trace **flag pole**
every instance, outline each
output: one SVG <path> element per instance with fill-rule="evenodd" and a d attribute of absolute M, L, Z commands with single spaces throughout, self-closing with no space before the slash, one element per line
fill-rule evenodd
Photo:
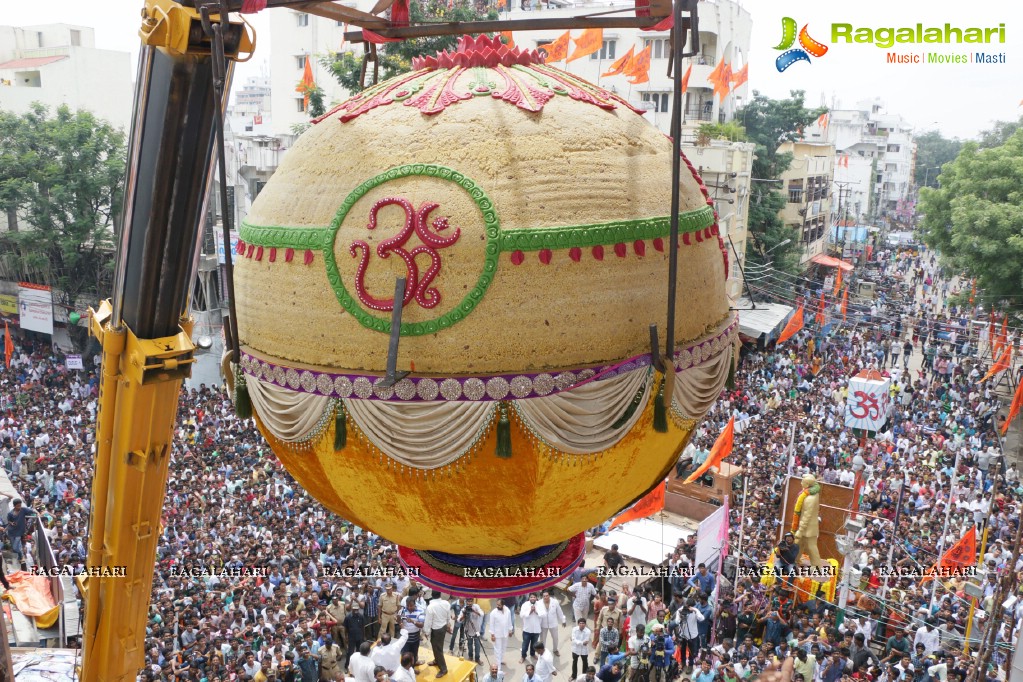
<path fill-rule="evenodd" d="M 741 565 L 745 531 L 745 514 L 747 501 L 748 483 L 749 475 L 744 470 L 743 483 L 743 499 L 740 516 L 740 533 L 738 543 L 736 558 L 736 563 L 737 567 Z"/>

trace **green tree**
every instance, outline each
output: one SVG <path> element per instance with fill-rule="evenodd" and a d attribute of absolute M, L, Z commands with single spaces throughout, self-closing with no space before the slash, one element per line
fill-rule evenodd
<path fill-rule="evenodd" d="M 957 138 L 950 139 L 946 138 L 938 131 L 931 131 L 914 138 L 917 145 L 917 152 L 915 170 L 915 181 L 918 187 L 936 187 L 938 175 L 942 166 L 956 158 L 964 143 Z"/>
<path fill-rule="evenodd" d="M 0 234 L 0 252 L 12 254 L 27 281 L 54 287 L 55 303 L 70 311 L 82 296 L 97 299 L 110 290 L 115 240 L 115 226 L 122 199 L 125 154 L 124 133 L 86 111 L 72 111 L 64 105 L 52 113 L 47 107 L 37 103 L 24 115 L 0 114 L 0 145 L 4 150 L 5 169 L 0 176 L 0 194 L 7 207 L 16 206 L 21 229 Z M 79 337 L 71 336 L 77 344 L 85 341 L 83 329 Z"/>
<path fill-rule="evenodd" d="M 1023 310 L 1020 294 L 1023 289 L 1023 130 L 1017 130 L 1002 145 L 984 149 L 977 142 L 966 142 L 956 159 L 942 168 L 939 188 L 922 188 L 921 193 L 921 211 L 924 215 L 920 231 L 926 244 L 940 253 L 943 265 L 954 271 L 963 272 L 977 280 L 978 294 L 981 301 L 1007 309 Z"/>
<path fill-rule="evenodd" d="M 706 123 L 699 126 L 698 131 L 698 136 L 706 138 L 708 140 L 719 139 L 723 139 L 731 141 L 745 141 L 747 138 L 746 133 L 742 125 L 733 120 L 723 124 Z"/>
<path fill-rule="evenodd" d="M 788 153 L 778 154 L 778 146 L 785 141 L 797 141 L 801 136 L 801 131 L 823 113 L 826 109 L 806 109 L 803 90 L 792 90 L 788 98 L 779 100 L 768 98 L 757 91 L 753 91 L 753 99 L 736 113 L 736 120 L 741 122 L 748 140 L 756 144 L 753 164 L 748 223 L 751 237 L 746 259 L 752 264 L 769 264 L 776 269 L 795 274 L 799 272 L 799 261 L 801 250 L 799 232 L 782 224 L 779 213 L 785 207 L 786 197 L 780 190 L 780 176 L 789 168 L 793 156 Z"/>
<path fill-rule="evenodd" d="M 979 147 L 983 149 L 1001 146 L 1006 143 L 1011 136 L 1018 130 L 1023 127 L 1023 116 L 1018 121 L 999 121 L 995 122 L 992 128 L 981 133 L 978 141 Z"/>
<path fill-rule="evenodd" d="M 432 55 L 445 50 L 454 51 L 460 35 L 451 35 L 410 39 L 386 44 L 377 51 L 380 69 L 380 80 L 386 80 L 411 70 L 413 58 Z M 429 0 L 425 4 L 416 0 L 410 1 L 410 20 L 414 23 L 442 20 L 449 22 L 466 22 L 499 19 L 498 10 L 491 8 L 484 12 L 478 11 L 473 1 L 459 0 L 452 8 L 448 7 L 446 0 Z M 361 75 L 363 60 L 350 52 L 338 52 L 321 57 L 321 62 L 348 92 L 355 93 L 362 90 Z M 367 84 L 372 82 L 371 73 L 366 73 Z M 373 69 L 371 62 L 366 68 Z"/>

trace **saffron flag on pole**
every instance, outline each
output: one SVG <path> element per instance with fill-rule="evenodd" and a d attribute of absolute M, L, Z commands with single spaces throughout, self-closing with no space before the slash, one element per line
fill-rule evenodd
<path fill-rule="evenodd" d="M 651 516 L 663 510 L 665 505 L 665 490 L 666 486 L 664 481 L 660 481 L 652 490 L 634 504 L 614 517 L 610 526 L 612 529 L 629 521 Z"/>
<path fill-rule="evenodd" d="M 651 61 L 651 46 L 649 44 L 639 52 L 626 68 L 624 74 L 629 80 L 630 84 L 639 84 L 649 81 L 649 72 Z"/>
<path fill-rule="evenodd" d="M 838 267 L 835 282 L 833 290 L 833 296 L 837 296 L 842 284 L 842 269 Z"/>
<path fill-rule="evenodd" d="M 733 91 L 748 81 L 748 62 L 738 71 L 733 74 L 731 80 L 731 90 Z"/>
<path fill-rule="evenodd" d="M 714 93 L 717 94 L 722 102 L 727 96 L 731 90 L 732 72 L 731 66 L 729 63 L 725 63 L 717 83 L 715 83 Z"/>
<path fill-rule="evenodd" d="M 8 322 L 5 321 L 5 331 L 4 350 L 6 367 L 10 368 L 11 363 L 14 350 L 14 345 L 12 340 Z"/>
<path fill-rule="evenodd" d="M 1004 423 L 1001 431 L 1003 436 L 1007 433 L 1009 426 L 1023 407 L 1023 381 L 1020 381 L 1017 386 L 1009 411 Z"/>
<path fill-rule="evenodd" d="M 691 483 L 695 481 L 712 467 L 719 466 L 723 459 L 729 455 L 732 449 L 734 440 L 735 422 L 733 415 L 715 442 L 709 455 L 706 461 L 697 468 L 690 476 L 685 479 L 684 483 Z"/>
<path fill-rule="evenodd" d="M 548 54 L 543 63 L 552 63 L 565 60 L 567 58 L 570 38 L 570 31 L 565 32 L 551 43 L 540 47 Z"/>
<path fill-rule="evenodd" d="M 988 373 L 981 379 L 981 384 L 982 383 L 999 374 L 1009 368 L 1011 362 L 1012 346 L 1007 344 L 1004 349 L 1001 355 L 992 366 Z"/>
<path fill-rule="evenodd" d="M 515 43 L 512 31 L 504 31 L 500 33 L 500 37 L 504 39 L 503 42 L 509 49 L 513 49 L 515 47 Z"/>
<path fill-rule="evenodd" d="M 578 59 L 585 57 L 600 51 L 603 45 L 603 29 L 599 28 L 585 29 L 580 37 L 573 40 L 576 48 L 572 55 L 567 58 L 567 62 L 571 62 Z"/>
<path fill-rule="evenodd" d="M 976 526 L 972 526 L 968 532 L 953 546 L 943 554 L 939 561 L 932 565 L 928 575 L 924 576 L 922 582 L 926 582 L 933 578 L 933 573 L 942 568 L 962 568 L 975 565 L 977 559 L 976 534 Z"/>
<path fill-rule="evenodd" d="M 304 95 L 304 110 L 308 110 L 310 92 L 315 88 L 315 84 L 312 72 L 310 55 L 306 55 L 304 61 L 304 71 L 303 76 L 296 88 L 296 91 Z"/>
<path fill-rule="evenodd" d="M 801 303 L 783 330 L 777 342 L 779 346 L 797 333 L 804 327 L 804 307 Z"/>
<path fill-rule="evenodd" d="M 848 301 L 848 286 L 846 286 L 843 292 L 841 307 L 841 311 L 844 322 L 846 320 Z"/>
<path fill-rule="evenodd" d="M 818 304 L 818 309 L 816 314 L 815 321 L 818 325 L 823 326 L 825 323 L 825 310 L 826 306 L 825 299 L 825 292 L 822 288 L 821 293 L 820 300 Z"/>
<path fill-rule="evenodd" d="M 601 75 L 601 77 L 606 77 L 623 74 L 634 57 L 635 46 L 632 46 L 626 54 L 616 60 L 610 65 L 609 70 Z"/>
<path fill-rule="evenodd" d="M 692 64 L 690 63 L 685 74 L 683 76 L 681 84 L 681 94 L 685 94 L 687 91 L 689 79 L 691 75 L 692 71 Z"/>

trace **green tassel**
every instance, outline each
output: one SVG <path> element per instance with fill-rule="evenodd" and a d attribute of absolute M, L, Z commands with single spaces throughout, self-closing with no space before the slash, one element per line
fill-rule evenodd
<path fill-rule="evenodd" d="M 346 447 L 347 439 L 347 426 L 346 411 L 342 403 L 338 402 L 335 415 L 335 428 L 334 451 L 337 452 L 342 450 Z"/>
<path fill-rule="evenodd" d="M 664 393 L 664 387 L 665 383 L 662 378 L 655 398 L 654 405 L 653 427 L 656 432 L 661 433 L 668 433 L 667 410 Z"/>
<path fill-rule="evenodd" d="M 736 359 L 734 349 L 733 350 L 730 360 L 728 376 L 726 382 L 726 387 L 730 390 L 735 390 L 736 386 Z"/>
<path fill-rule="evenodd" d="M 497 424 L 496 445 L 496 455 L 501 458 L 510 458 L 512 455 L 512 446 L 510 424 L 506 402 L 501 402 L 499 406 L 500 416 Z"/>
<path fill-rule="evenodd" d="M 237 417 L 242 420 L 251 418 L 253 413 L 252 405 L 244 373 L 236 365 L 235 370 L 235 383 L 234 402 Z"/>
<path fill-rule="evenodd" d="M 612 424 L 612 428 L 617 429 L 622 428 L 633 416 L 641 404 L 644 392 L 644 389 L 640 389 L 635 395 L 632 401 L 622 415 Z"/>

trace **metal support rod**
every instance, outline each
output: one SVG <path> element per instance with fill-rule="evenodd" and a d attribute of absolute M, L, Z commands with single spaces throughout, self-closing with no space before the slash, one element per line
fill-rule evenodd
<path fill-rule="evenodd" d="M 663 363 L 663 359 L 660 352 L 659 345 L 659 341 L 658 328 L 656 324 L 652 324 L 649 326 L 651 350 L 651 363 L 655 370 L 664 372 Z"/>
<path fill-rule="evenodd" d="M 385 377 L 379 381 L 379 386 L 386 388 L 392 387 L 399 381 L 409 375 L 409 371 L 397 372 L 397 361 L 400 339 L 400 331 L 403 308 L 403 301 L 406 289 L 406 277 L 398 277 L 395 282 L 395 287 L 391 320 L 391 327 L 388 348 L 388 353 Z"/>
<path fill-rule="evenodd" d="M 670 223 L 666 338 L 665 355 L 669 362 L 664 365 L 673 364 L 675 341 L 675 324 L 677 297 L 678 258 L 679 242 L 679 217 L 681 194 L 681 153 L 682 95 L 682 66 L 686 37 L 682 22 L 682 0 L 674 0 L 672 7 L 674 20 L 673 39 L 673 108 L 670 126 L 670 134 L 672 142 L 672 182 L 670 206 Z M 695 20 L 692 32 L 696 33 Z"/>
<path fill-rule="evenodd" d="M 228 324 L 230 331 L 229 335 L 233 362 L 238 363 L 240 359 L 240 347 L 237 324 L 236 304 L 233 277 L 233 256 L 230 246 L 230 235 L 232 224 L 227 198 L 226 153 L 224 143 L 223 97 L 227 75 L 227 64 L 224 52 L 223 30 L 228 14 L 222 6 L 218 9 L 220 22 L 210 21 L 211 5 L 203 5 L 200 10 L 204 30 L 212 37 L 212 63 L 216 110 L 213 117 L 219 178 L 219 189 L 221 207 L 223 240 L 225 256 L 224 268 L 229 310 Z"/>

